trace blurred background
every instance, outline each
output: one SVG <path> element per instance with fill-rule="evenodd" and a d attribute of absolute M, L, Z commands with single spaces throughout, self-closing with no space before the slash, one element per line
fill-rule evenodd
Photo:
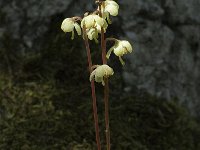
<path fill-rule="evenodd" d="M 76 36 L 74 41 L 70 40 L 71 34 L 64 34 L 60 28 L 63 19 L 75 16 L 81 16 L 87 11 L 91 12 L 97 8 L 93 0 L 56 0 L 52 1 L 46 0 L 0 0 L 0 128 L 0 150 L 89 150 L 96 149 L 89 81 L 88 76 L 86 51 L 81 37 Z M 112 150 L 200 150 L 200 126 L 199 122 L 200 112 L 200 15 L 200 0 L 117 0 L 120 6 L 119 15 L 112 19 L 112 23 L 107 30 L 106 36 L 127 40 L 133 44 L 134 52 L 124 57 L 126 65 L 122 66 L 117 58 L 113 54 L 108 63 L 115 70 L 115 75 L 110 78 L 110 121 Z M 98 109 L 101 129 L 101 142 L 105 144 L 104 127 L 104 106 L 102 97 L 103 93 L 101 84 L 97 84 Z M 91 41 L 92 56 L 95 64 L 101 64 L 101 52 L 99 47 Z M 112 43 L 107 45 L 108 49 Z"/>

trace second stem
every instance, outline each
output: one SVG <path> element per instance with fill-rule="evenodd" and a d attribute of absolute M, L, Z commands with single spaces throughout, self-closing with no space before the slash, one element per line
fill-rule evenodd
<path fill-rule="evenodd" d="M 110 134 L 109 119 L 109 89 L 108 78 L 105 78 L 104 94 L 105 111 L 105 123 L 106 131 L 105 129 L 106 137 L 106 144 L 107 150 L 110 150 Z M 102 56 L 102 60 L 103 64 L 107 64 L 106 51 L 106 44 L 104 32 L 104 28 L 102 26 L 101 31 L 101 42 Z M 101 8 L 100 11 L 101 13 Z"/>
<path fill-rule="evenodd" d="M 98 119 L 97 108 L 96 96 L 95 91 L 95 87 L 94 80 L 92 80 L 91 83 L 92 96 L 93 102 L 93 111 L 95 126 L 96 137 L 97 149 L 100 150 L 101 150 L 101 145 L 99 131 Z M 86 32 L 86 28 L 84 24 L 83 28 L 83 32 L 85 44 L 87 52 L 88 62 L 89 70 L 91 74 L 92 70 L 91 68 L 92 66 L 92 62 L 90 49 L 88 39 Z"/>

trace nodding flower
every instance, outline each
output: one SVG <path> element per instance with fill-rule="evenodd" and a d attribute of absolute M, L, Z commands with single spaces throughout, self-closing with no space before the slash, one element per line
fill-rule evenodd
<path fill-rule="evenodd" d="M 103 86 L 105 85 L 104 78 L 108 78 L 110 76 L 114 74 L 114 72 L 112 68 L 107 65 L 103 64 L 105 65 L 96 65 L 92 68 L 95 68 L 92 72 L 90 76 L 90 81 L 94 80 L 93 79 L 97 82 L 101 82 Z"/>
<path fill-rule="evenodd" d="M 118 56 L 121 63 L 123 65 L 125 64 L 121 57 L 125 54 L 130 53 L 133 51 L 132 48 L 131 44 L 127 41 L 123 40 L 115 40 L 115 43 L 113 47 L 111 47 L 107 53 L 106 57 L 107 57 L 108 60 L 112 51 L 113 51 L 116 56 Z"/>
<path fill-rule="evenodd" d="M 109 15 L 113 16 L 117 16 L 118 14 L 119 6 L 115 1 L 111 0 L 107 0 L 103 2 L 101 6 L 102 15 L 104 19 L 108 19 L 107 20 L 110 25 L 111 23 Z"/>
<path fill-rule="evenodd" d="M 95 14 L 90 14 L 92 15 L 89 15 L 83 18 L 83 20 L 81 22 L 81 28 L 82 26 L 82 29 L 85 24 L 86 32 L 86 33 L 89 39 L 92 40 L 94 39 L 96 43 L 97 42 L 98 44 L 98 33 L 101 33 L 101 28 L 103 27 L 105 33 L 108 25 L 106 21 L 104 20 L 106 19 L 104 19 L 99 16 Z"/>
<path fill-rule="evenodd" d="M 72 18 L 67 18 L 65 19 L 64 19 L 61 25 L 61 29 L 66 33 L 67 32 L 72 32 L 71 40 L 72 39 L 73 41 L 74 37 L 74 27 L 77 32 L 79 36 L 80 34 L 81 36 L 81 29 L 79 24 Z"/>

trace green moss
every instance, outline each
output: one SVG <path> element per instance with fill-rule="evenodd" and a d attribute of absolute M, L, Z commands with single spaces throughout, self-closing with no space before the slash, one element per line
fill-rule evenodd
<path fill-rule="evenodd" d="M 1 85 L 0 104 L 1 115 L 0 122 L 0 127 L 1 131 L 0 138 L 0 149 L 35 149 L 39 150 L 54 149 L 74 149 L 94 149 L 95 141 L 91 100 L 89 94 L 90 89 L 88 87 L 83 93 L 79 88 L 67 87 L 56 87 L 55 83 L 30 83 L 21 84 L 16 86 L 8 87 L 5 85 Z M 111 96 L 110 113 L 111 138 L 112 148 L 116 150 L 126 149 L 151 150 L 167 150 L 171 149 L 182 150 L 194 150 L 199 149 L 198 140 L 200 136 L 200 129 L 198 123 L 188 115 L 187 111 L 179 106 L 176 102 L 160 100 L 144 93 L 118 99 L 114 95 Z M 102 102 L 99 102 L 99 116 L 101 120 L 100 123 L 103 126 Z M 100 131 L 104 131 L 103 127 Z M 101 135 L 103 140 L 104 135 Z"/>

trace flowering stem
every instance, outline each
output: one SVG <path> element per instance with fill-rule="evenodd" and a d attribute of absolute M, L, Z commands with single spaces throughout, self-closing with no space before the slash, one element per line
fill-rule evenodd
<path fill-rule="evenodd" d="M 105 78 L 105 83 L 104 92 L 104 96 L 105 110 L 105 122 L 106 128 L 105 133 L 106 131 L 106 136 L 107 150 L 110 150 L 110 135 L 109 120 L 109 89 L 108 78 Z"/>
<path fill-rule="evenodd" d="M 108 78 L 105 78 L 104 94 L 105 111 L 105 124 L 106 128 L 105 133 L 106 131 L 106 136 L 107 150 L 110 150 L 110 135 L 109 120 L 109 89 Z M 106 53 L 106 48 L 104 36 L 104 29 L 101 29 L 101 40 L 102 54 L 102 58 L 103 64 L 107 64 Z"/>
<path fill-rule="evenodd" d="M 106 137 L 106 144 L 107 150 L 110 150 L 110 135 L 109 120 L 109 89 L 108 78 L 105 78 L 104 94 L 105 111 L 105 123 L 106 131 L 105 129 Z M 101 29 L 101 44 L 102 54 L 102 58 L 103 64 L 107 64 L 106 51 L 106 44 L 104 32 L 104 28 L 102 26 Z M 99 14 L 101 18 L 102 16 L 101 9 L 101 5 L 104 5 L 101 3 L 99 3 Z"/>
<path fill-rule="evenodd" d="M 98 117 L 97 110 L 97 105 L 96 100 L 95 87 L 94 80 L 92 80 L 91 83 L 92 98 L 93 100 L 93 112 L 95 124 L 96 140 L 98 150 L 101 150 L 101 145 L 99 133 Z M 92 71 L 92 63 L 90 49 L 88 39 L 86 32 L 86 28 L 84 24 L 83 29 L 83 33 L 86 49 L 87 51 L 88 63 L 90 74 Z"/>
<path fill-rule="evenodd" d="M 101 42 L 102 54 L 102 58 L 103 64 L 107 64 L 106 51 L 106 46 L 104 34 L 104 30 L 105 29 L 101 28 Z"/>
<path fill-rule="evenodd" d="M 109 120 L 109 89 L 108 78 L 105 78 L 104 94 L 105 111 L 105 123 L 106 131 L 105 129 L 106 136 L 107 150 L 110 150 L 110 135 Z M 106 52 L 106 48 L 104 34 L 104 30 L 105 29 L 101 28 L 101 42 L 102 54 L 102 58 L 103 64 L 107 64 Z"/>

